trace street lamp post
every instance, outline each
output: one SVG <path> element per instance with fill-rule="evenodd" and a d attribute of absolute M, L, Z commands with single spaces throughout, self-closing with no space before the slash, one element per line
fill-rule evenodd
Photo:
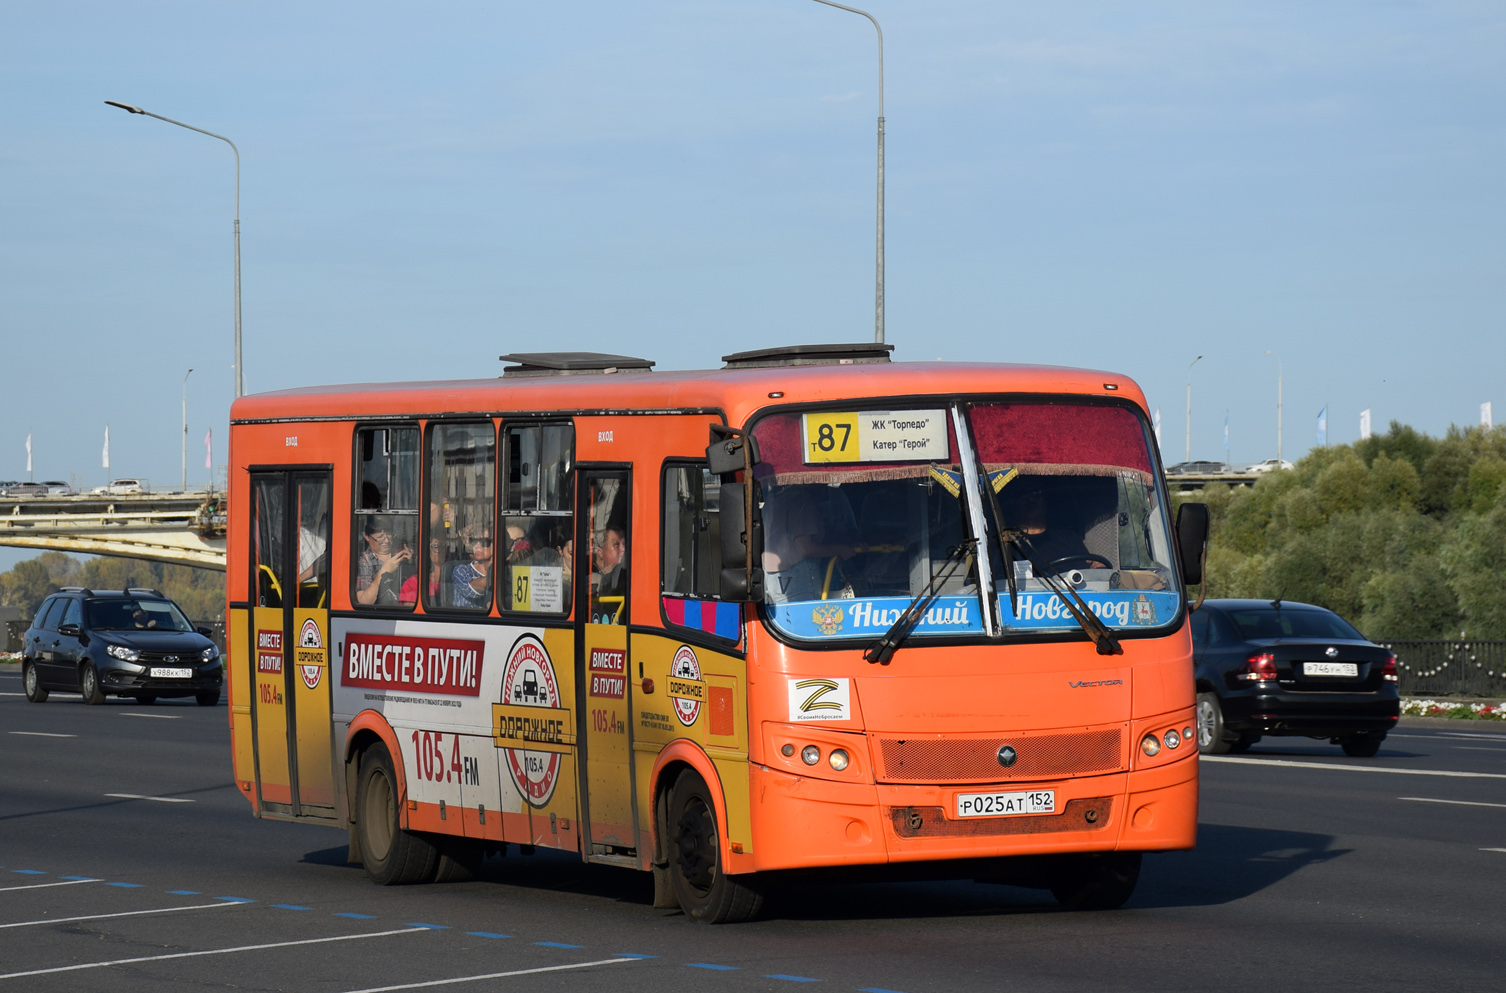
<path fill-rule="evenodd" d="M 134 114 L 147 116 L 224 141 L 232 148 L 235 160 L 234 272 L 234 392 L 236 399 L 243 395 L 244 380 L 242 362 L 241 299 L 240 233 L 239 212 L 240 161 L 238 149 L 232 140 L 224 136 L 147 111 L 139 107 L 107 99 L 106 104 Z"/>
<path fill-rule="evenodd" d="M 1186 413 L 1186 449 L 1184 461 L 1190 462 L 1191 409 L 1192 385 L 1191 372 L 1193 367 L 1203 356 L 1199 354 L 1188 366 Z"/>
<path fill-rule="evenodd" d="M 881 344 L 885 341 L 884 318 L 885 303 L 884 296 L 885 263 L 884 228 L 885 184 L 884 180 L 885 128 L 883 97 L 883 44 L 882 31 L 876 19 L 868 12 L 828 0 L 815 0 L 820 3 L 848 11 L 866 17 L 876 29 L 878 44 L 878 78 L 877 159 L 877 220 L 876 243 L 875 342 Z"/>
<path fill-rule="evenodd" d="M 181 492 L 187 493 L 186 455 L 188 432 L 186 413 L 186 389 L 189 376 L 194 370 L 189 368 L 183 380 L 182 407 L 182 483 Z"/>
<path fill-rule="evenodd" d="M 1278 388 L 1277 411 L 1277 465 L 1280 466 L 1282 457 L 1282 420 L 1283 380 L 1281 357 L 1272 350 L 1267 350 L 1266 354 L 1276 358 L 1278 365 Z"/>

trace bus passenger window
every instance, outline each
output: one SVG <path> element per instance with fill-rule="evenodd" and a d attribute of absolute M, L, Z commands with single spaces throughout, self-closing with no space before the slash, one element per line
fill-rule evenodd
<path fill-rule="evenodd" d="M 492 523 L 495 518 L 495 431 L 491 421 L 478 423 L 430 425 L 429 442 L 428 528 L 423 563 L 425 609 L 490 609 L 495 549 Z"/>
<path fill-rule="evenodd" d="M 502 519 L 495 548 L 506 574 L 499 585 L 500 609 L 519 612 L 568 614 L 571 603 L 574 524 L 573 424 L 545 424 L 507 427 L 505 440 L 507 468 Z"/>
<path fill-rule="evenodd" d="M 390 609 L 411 609 L 417 598 L 417 562 L 419 467 L 419 433 L 416 427 L 360 428 L 357 433 L 357 467 L 355 509 L 352 529 L 354 570 L 352 598 L 356 607 L 384 607 Z"/>

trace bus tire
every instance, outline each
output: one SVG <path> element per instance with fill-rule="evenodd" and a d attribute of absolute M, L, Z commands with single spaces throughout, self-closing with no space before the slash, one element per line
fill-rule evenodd
<path fill-rule="evenodd" d="M 1053 895 L 1064 908 L 1075 910 L 1111 910 L 1122 906 L 1132 894 L 1138 881 L 1142 858 L 1139 852 L 1065 856 L 1058 868 L 1050 888 Z"/>
<path fill-rule="evenodd" d="M 26 698 L 29 702 L 42 703 L 48 699 L 49 690 L 42 686 L 34 664 L 27 660 L 23 665 L 23 686 Z"/>
<path fill-rule="evenodd" d="M 484 849 L 482 839 L 436 836 L 433 841 L 438 853 L 433 881 L 437 883 L 463 882 L 472 879 L 479 871 L 484 860 Z"/>
<path fill-rule="evenodd" d="M 363 863 L 370 878 L 380 885 L 398 885 L 432 880 L 439 856 L 433 844 L 418 834 L 401 829 L 397 780 L 390 754 L 384 744 L 376 743 L 366 750 L 361 760 L 358 778 L 356 826 Z"/>
<path fill-rule="evenodd" d="M 669 869 L 674 893 L 682 910 L 692 919 L 707 924 L 734 923 L 752 919 L 762 908 L 763 894 L 743 876 L 731 876 L 722 871 L 718 829 L 712 793 L 700 775 L 688 770 L 680 774 L 673 787 L 668 808 Z"/>

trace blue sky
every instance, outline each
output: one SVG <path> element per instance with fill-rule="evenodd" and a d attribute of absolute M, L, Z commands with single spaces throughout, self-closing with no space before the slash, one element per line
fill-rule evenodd
<path fill-rule="evenodd" d="M 1 478 L 25 478 L 24 436 L 35 433 L 36 477 L 102 482 L 101 433 L 111 424 L 113 473 L 178 485 L 182 377 L 189 366 L 190 482 L 204 480 L 202 436 L 212 426 L 221 458 L 231 383 L 231 154 L 221 142 L 103 106 L 113 98 L 232 137 L 241 147 L 246 381 L 250 392 L 328 382 L 495 375 L 500 352 L 569 348 L 642 354 L 669 368 L 714 367 L 724 352 L 780 343 L 872 338 L 875 35 L 865 19 L 805 0 L 602 3 L 59 3 L 0 8 L 0 90 L 8 114 L 0 155 Z M 1106 367 L 1132 374 L 1163 413 L 1167 462 L 1182 459 L 1186 370 L 1194 356 L 1193 457 L 1220 459 L 1226 409 L 1235 462 L 1275 455 L 1276 352 L 1284 367 L 1285 456 L 1304 453 L 1326 403 L 1332 441 L 1353 440 L 1362 407 L 1433 433 L 1476 421 L 1486 400 L 1506 419 L 1502 360 L 1506 9 L 1498 3 L 869 2 L 886 31 L 888 335 L 897 359 L 977 359 Z"/>

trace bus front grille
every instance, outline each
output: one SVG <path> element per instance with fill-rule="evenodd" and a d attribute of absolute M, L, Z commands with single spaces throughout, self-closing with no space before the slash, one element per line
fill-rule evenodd
<path fill-rule="evenodd" d="M 874 736 L 879 759 L 879 781 L 903 783 L 936 783 L 1033 781 L 1110 773 L 1126 769 L 1122 728 L 1116 727 L 1101 730 L 974 737 L 939 735 L 914 735 L 903 738 Z M 1000 762 L 1000 753 L 1007 746 L 1014 751 L 1013 763 L 1007 766 Z"/>

